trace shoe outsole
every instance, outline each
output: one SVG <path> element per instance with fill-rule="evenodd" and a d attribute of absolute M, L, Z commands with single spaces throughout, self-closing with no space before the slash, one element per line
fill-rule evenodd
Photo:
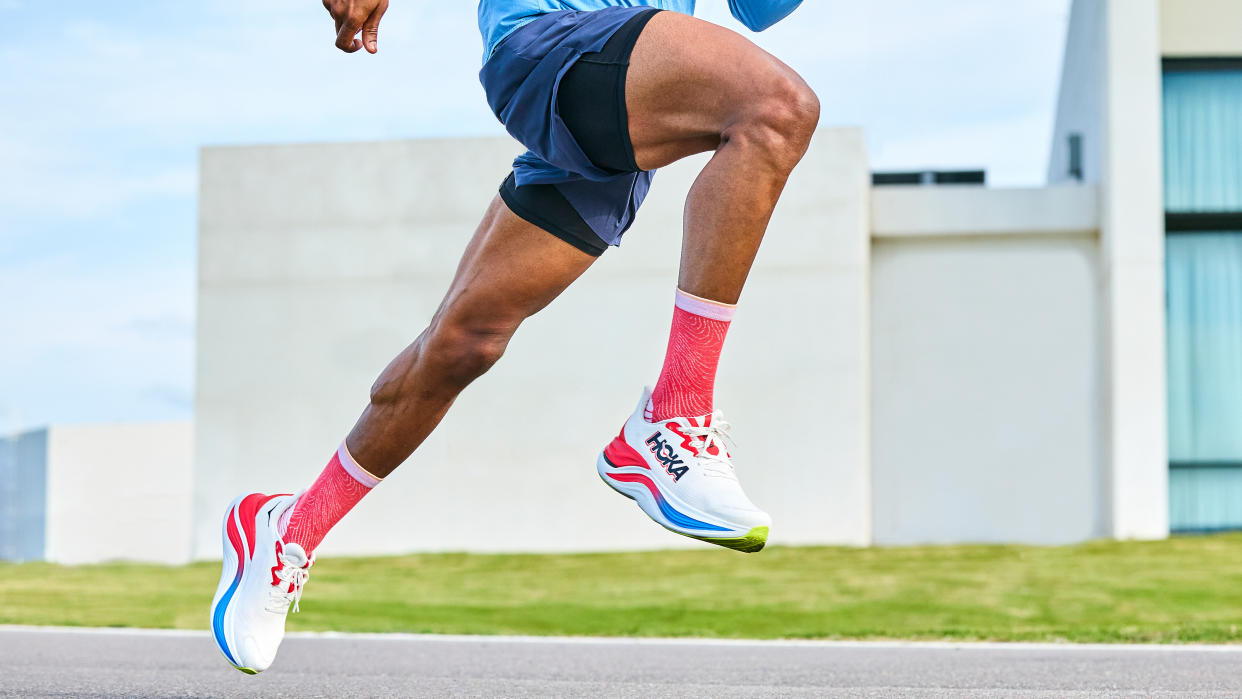
<path fill-rule="evenodd" d="M 745 553 L 753 553 L 761 551 L 765 547 L 770 528 L 765 526 L 753 528 L 744 537 L 720 538 L 713 538 L 703 537 L 686 534 L 685 535 L 702 541 Z"/>
<path fill-rule="evenodd" d="M 668 525 L 649 511 L 647 505 L 636 497 L 605 477 L 604 473 L 597 471 L 601 480 L 614 491 L 636 502 L 642 511 L 655 522 L 667 530 L 676 534 L 733 550 L 745 553 L 755 553 L 760 551 L 765 547 L 770 528 L 766 526 L 752 528 L 745 535 L 738 537 L 715 537 L 688 533 Z M 600 459 L 602 463 L 608 463 L 606 458 L 602 453 Z"/>

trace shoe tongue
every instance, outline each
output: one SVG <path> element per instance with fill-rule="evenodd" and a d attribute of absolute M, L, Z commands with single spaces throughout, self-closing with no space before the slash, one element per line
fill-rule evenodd
<path fill-rule="evenodd" d="M 304 550 L 299 544 L 293 543 L 286 543 L 283 548 L 283 553 L 292 567 L 301 568 L 305 568 L 309 562 L 309 558 Z"/>

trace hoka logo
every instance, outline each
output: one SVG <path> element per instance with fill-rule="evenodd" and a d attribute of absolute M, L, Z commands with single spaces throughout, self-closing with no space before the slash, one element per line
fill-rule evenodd
<path fill-rule="evenodd" d="M 688 472 L 688 468 L 681 459 L 677 456 L 673 446 L 665 442 L 661 437 L 661 433 L 657 431 L 645 441 L 651 452 L 664 467 L 667 473 L 672 476 L 675 482 Z"/>

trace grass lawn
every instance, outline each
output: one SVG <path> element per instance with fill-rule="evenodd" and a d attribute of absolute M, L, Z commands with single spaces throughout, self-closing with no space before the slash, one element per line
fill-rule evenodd
<path fill-rule="evenodd" d="M 1069 547 L 968 546 L 870 549 L 776 547 L 752 556 L 721 550 L 579 555 L 421 555 L 391 558 L 324 558 L 317 562 L 299 613 L 290 617 L 290 629 L 431 633 L 738 637 L 760 638 L 941 639 L 1112 642 L 1234 642 L 1242 640 L 1242 535 L 1223 535 L 1144 543 L 1098 542 Z M 204 629 L 219 570 L 213 563 L 174 567 L 120 564 L 74 567 L 39 564 L 0 564 L 0 624 L 163 627 Z"/>

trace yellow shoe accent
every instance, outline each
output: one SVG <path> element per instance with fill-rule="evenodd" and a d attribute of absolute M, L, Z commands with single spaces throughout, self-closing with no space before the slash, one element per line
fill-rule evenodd
<path fill-rule="evenodd" d="M 752 528 L 744 537 L 728 538 L 715 538 L 696 536 L 691 537 L 713 544 L 738 551 L 748 553 L 758 552 L 764 548 L 769 534 L 769 526 Z"/>

